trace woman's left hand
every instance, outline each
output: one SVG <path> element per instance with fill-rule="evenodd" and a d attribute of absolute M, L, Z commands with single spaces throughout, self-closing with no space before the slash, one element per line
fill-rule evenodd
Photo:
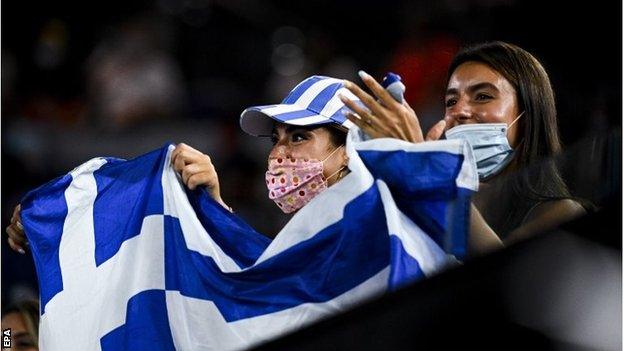
<path fill-rule="evenodd" d="M 372 138 L 381 138 L 386 137 L 399 139 L 415 143 L 439 139 L 446 126 L 446 121 L 442 120 L 435 124 L 424 137 L 418 118 L 407 102 L 398 103 L 374 78 L 360 70 L 360 78 L 373 93 L 377 100 L 355 84 L 349 81 L 344 82 L 346 88 L 359 98 L 368 110 L 341 95 L 342 102 L 354 112 L 346 114 L 347 118 L 359 127 Z"/>

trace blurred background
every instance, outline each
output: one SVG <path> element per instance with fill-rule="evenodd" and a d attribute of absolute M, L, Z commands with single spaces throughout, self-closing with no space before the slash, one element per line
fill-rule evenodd
<path fill-rule="evenodd" d="M 461 46 L 487 40 L 502 40 L 517 44 L 535 55 L 548 71 L 556 94 L 561 134 L 565 149 L 559 164 L 572 192 L 600 206 L 621 199 L 622 5 L 621 1 L 567 2 L 560 5 L 537 1 L 504 0 L 372 1 L 313 1 L 159 0 L 117 4 L 109 2 L 42 2 L 16 1 L 3 3 L 1 68 L 2 100 L 2 224 L 6 227 L 13 209 L 27 191 L 96 156 L 132 158 L 171 142 L 184 142 L 211 156 L 219 174 L 224 201 L 260 232 L 274 237 L 287 219 L 267 197 L 263 178 L 270 141 L 246 136 L 238 127 L 239 114 L 247 106 L 278 103 L 294 85 L 309 75 L 320 74 L 358 81 L 356 72 L 362 68 L 379 79 L 389 70 L 400 74 L 407 87 L 406 98 L 417 113 L 425 130 L 443 116 L 443 94 L 448 63 Z M 36 295 L 36 277 L 31 254 L 21 255 L 9 250 L 4 233 L 2 241 L 2 303 Z"/>

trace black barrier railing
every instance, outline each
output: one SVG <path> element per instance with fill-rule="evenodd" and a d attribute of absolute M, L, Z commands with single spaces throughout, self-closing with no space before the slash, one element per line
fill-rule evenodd
<path fill-rule="evenodd" d="M 610 202 L 596 212 L 569 223 L 556 230 L 535 237 L 492 254 L 471 260 L 463 265 L 380 298 L 339 315 L 258 347 L 257 350 L 437 350 L 455 348 L 462 349 L 533 350 L 619 350 L 621 346 L 622 315 L 621 242 L 612 238 L 621 236 L 621 202 Z"/>

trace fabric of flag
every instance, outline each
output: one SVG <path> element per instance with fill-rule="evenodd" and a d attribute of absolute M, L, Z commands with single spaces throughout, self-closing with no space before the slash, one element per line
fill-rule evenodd
<path fill-rule="evenodd" d="M 408 283 L 432 275 L 465 255 L 470 195 L 479 186 L 474 161 L 469 145 L 462 141 L 440 141 L 414 144 L 392 139 L 362 140 L 351 130 L 346 146 L 350 173 L 298 211 L 272 241 L 212 200 L 205 190 L 188 191 L 170 164 L 172 144 L 129 161 L 110 158 L 94 158 L 67 174 L 28 193 L 22 201 L 22 218 L 39 276 L 41 310 L 40 343 L 42 350 L 230 350 L 246 348 L 299 328 Z"/>

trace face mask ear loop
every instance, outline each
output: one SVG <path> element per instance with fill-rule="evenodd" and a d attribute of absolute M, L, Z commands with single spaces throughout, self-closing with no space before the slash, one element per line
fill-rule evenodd
<path fill-rule="evenodd" d="M 347 167 L 346 165 L 342 167 L 335 172 L 331 175 L 326 178 L 325 181 L 327 181 L 333 177 Z"/>
<path fill-rule="evenodd" d="M 518 115 L 514 121 L 512 121 L 512 123 L 508 125 L 507 131 L 508 130 L 521 118 L 519 117 L 522 117 L 525 112 L 524 110 L 523 112 Z"/>
<path fill-rule="evenodd" d="M 336 152 L 345 145 L 342 145 L 338 147 L 329 154 L 326 158 L 321 161 L 321 163 L 323 163 L 328 159 Z"/>
<path fill-rule="evenodd" d="M 348 167 L 345 165 L 329 176 L 325 179 L 326 182 L 337 174 L 345 168 Z M 341 145 L 334 150 L 322 161 L 321 162 L 323 163 L 328 159 L 336 152 L 345 145 Z"/>
<path fill-rule="evenodd" d="M 513 124 L 514 124 L 522 117 L 525 112 L 524 110 L 523 112 L 518 115 L 514 121 L 508 126 L 507 131 L 507 133 Z M 520 146 L 523 141 L 523 139 L 519 141 L 516 147 L 517 149 Z"/>

